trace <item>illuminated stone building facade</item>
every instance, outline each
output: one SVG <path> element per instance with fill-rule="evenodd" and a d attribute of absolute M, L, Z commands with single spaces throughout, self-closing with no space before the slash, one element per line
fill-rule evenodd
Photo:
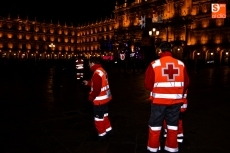
<path fill-rule="evenodd" d="M 157 40 L 164 41 L 170 41 L 173 45 L 173 54 L 178 58 L 186 61 L 193 60 L 197 61 L 198 60 L 204 63 L 215 62 L 215 63 L 224 64 L 229 63 L 230 43 L 230 10 L 226 9 L 227 11 L 226 18 L 215 19 L 211 18 L 211 5 L 214 1 L 210 0 L 135 0 L 131 2 L 124 0 L 124 4 L 116 4 L 114 12 L 115 27 L 115 38 L 118 42 L 124 40 L 129 40 L 135 47 L 135 43 L 139 41 L 139 42 L 143 43 L 144 34 L 144 31 L 148 31 L 154 28 L 159 31 L 159 35 L 154 37 L 156 48 L 157 46 Z M 145 16 L 146 20 L 145 28 L 140 29 L 139 20 Z M 230 1 L 215 1 L 217 3 L 225 3 L 228 9 L 230 6 Z M 157 55 L 158 50 L 157 47 L 155 55 Z M 148 23 L 147 19 L 152 23 Z"/>
<path fill-rule="evenodd" d="M 1 57 L 6 58 L 32 59 L 68 59 L 72 58 L 76 56 L 77 46 L 76 44 L 77 40 L 77 28 L 72 26 L 66 26 L 68 25 L 61 26 L 60 24 L 44 23 L 40 23 L 35 21 L 23 20 L 19 18 L 15 19 L 9 18 L 0 18 L 0 53 Z"/>
<path fill-rule="evenodd" d="M 124 0 L 124 3 L 116 3 L 112 19 L 111 18 L 85 25 L 81 25 L 76 27 L 49 23 L 38 23 L 35 21 L 20 20 L 19 18 L 15 20 L 8 18 L 4 19 L 0 19 L 0 50 L 2 56 L 20 57 L 25 56 L 40 56 L 46 58 L 69 58 L 80 55 L 88 57 L 93 54 L 98 55 L 105 55 L 105 54 L 118 56 L 119 52 L 124 51 L 128 45 L 129 52 L 135 52 L 138 48 L 144 53 L 147 46 L 153 47 L 151 51 L 156 55 L 158 54 L 157 46 L 160 41 L 170 41 L 173 45 L 173 54 L 178 58 L 187 61 L 201 61 L 204 63 L 213 62 L 223 64 L 229 63 L 230 43 L 230 9 L 226 9 L 227 11 L 226 18 L 215 19 L 211 18 L 211 4 L 215 1 L 211 0 Z M 159 35 L 148 36 L 148 32 L 154 28 L 159 31 Z M 140 19 L 145 16 L 145 27 L 140 27 Z M 217 1 L 215 2 L 220 2 L 225 3 L 227 8 L 230 8 L 230 2 L 227 0 Z M 56 47 L 48 47 L 53 43 Z M 149 37 L 150 39 L 145 39 Z"/>
<path fill-rule="evenodd" d="M 80 53 L 80 57 L 82 55 L 86 57 L 88 57 L 91 55 L 99 56 L 106 55 L 114 55 L 113 49 L 114 37 L 114 21 L 112 18 L 108 18 L 102 21 L 97 21 L 94 23 L 77 27 L 77 49 L 79 52 L 77 53 Z"/>
<path fill-rule="evenodd" d="M 193 17 L 193 23 L 190 25 L 189 30 L 189 35 L 187 43 L 188 47 L 189 45 L 190 57 L 191 59 L 200 60 L 204 61 L 205 63 L 214 62 L 220 64 L 230 64 L 230 56 L 229 58 L 230 50 L 230 9 L 229 11 L 230 6 L 230 2 L 228 1 L 219 1 L 221 4 L 221 2 L 226 4 L 226 12 L 227 10 L 226 18 L 211 18 L 211 3 L 215 2 L 219 2 L 217 1 L 207 1 L 202 0 L 204 1 L 194 1 L 192 4 L 191 14 Z"/>

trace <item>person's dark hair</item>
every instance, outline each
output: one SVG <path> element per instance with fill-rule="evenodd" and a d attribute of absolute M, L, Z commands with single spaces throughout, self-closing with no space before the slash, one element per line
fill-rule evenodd
<path fill-rule="evenodd" d="M 90 63 L 99 64 L 101 63 L 101 57 L 99 57 L 91 56 L 89 60 Z"/>
<path fill-rule="evenodd" d="M 172 48 L 171 49 L 171 44 L 168 42 L 162 42 L 159 47 L 160 48 L 162 52 L 168 51 L 171 52 Z"/>

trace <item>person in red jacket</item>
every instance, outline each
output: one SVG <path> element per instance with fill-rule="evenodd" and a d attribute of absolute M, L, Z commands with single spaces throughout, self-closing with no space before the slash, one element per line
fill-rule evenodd
<path fill-rule="evenodd" d="M 160 54 L 160 58 L 150 63 L 145 73 L 145 85 L 146 89 L 150 91 L 151 109 L 151 113 L 149 121 L 149 133 L 147 147 L 148 152 L 158 152 L 162 149 L 160 143 L 160 136 L 163 123 L 164 119 L 166 120 L 167 128 L 167 135 L 164 147 L 165 152 L 178 152 L 179 150 L 178 146 L 177 137 L 178 123 L 181 105 L 183 104 L 183 98 L 186 90 L 187 90 L 189 83 L 189 78 L 185 66 L 183 62 L 172 57 L 171 49 L 171 44 L 167 42 L 163 42 L 160 46 L 161 53 Z"/>
<path fill-rule="evenodd" d="M 98 140 L 101 141 L 106 139 L 107 135 L 111 135 L 112 133 L 112 129 L 109 118 L 108 117 L 108 103 L 111 101 L 112 97 L 109 86 L 108 77 L 107 73 L 106 72 L 102 67 L 100 63 L 101 59 L 98 57 L 91 57 L 89 60 L 89 64 L 90 68 L 93 72 L 93 74 L 91 80 L 83 80 L 84 85 L 87 85 L 91 87 L 91 90 L 87 99 L 93 103 L 94 111 L 94 121 L 98 134 Z"/>

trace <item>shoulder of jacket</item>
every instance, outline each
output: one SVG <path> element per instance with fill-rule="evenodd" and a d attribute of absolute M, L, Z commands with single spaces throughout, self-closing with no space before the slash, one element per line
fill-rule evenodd
<path fill-rule="evenodd" d="M 156 59 L 158 60 L 155 60 L 151 62 L 151 65 L 154 69 L 156 66 L 160 66 L 161 64 L 161 63 L 160 59 Z"/>
<path fill-rule="evenodd" d="M 99 68 L 95 70 L 95 74 L 96 73 L 101 76 L 105 73 Z"/>
<path fill-rule="evenodd" d="M 168 56 L 175 60 L 178 64 L 184 66 L 184 62 L 183 62 L 180 60 L 171 56 Z"/>
<path fill-rule="evenodd" d="M 184 63 L 185 62 L 181 62 L 183 61 L 177 59 L 179 65 L 185 66 Z"/>

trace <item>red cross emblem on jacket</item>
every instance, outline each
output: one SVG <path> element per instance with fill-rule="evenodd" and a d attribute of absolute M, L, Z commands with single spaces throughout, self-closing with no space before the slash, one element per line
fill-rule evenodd
<path fill-rule="evenodd" d="M 179 76 L 180 72 L 179 71 L 179 67 L 175 67 L 174 63 L 166 63 L 166 67 L 164 68 L 162 68 L 162 76 L 166 76 L 168 81 L 175 81 L 175 77 L 178 76 Z"/>

